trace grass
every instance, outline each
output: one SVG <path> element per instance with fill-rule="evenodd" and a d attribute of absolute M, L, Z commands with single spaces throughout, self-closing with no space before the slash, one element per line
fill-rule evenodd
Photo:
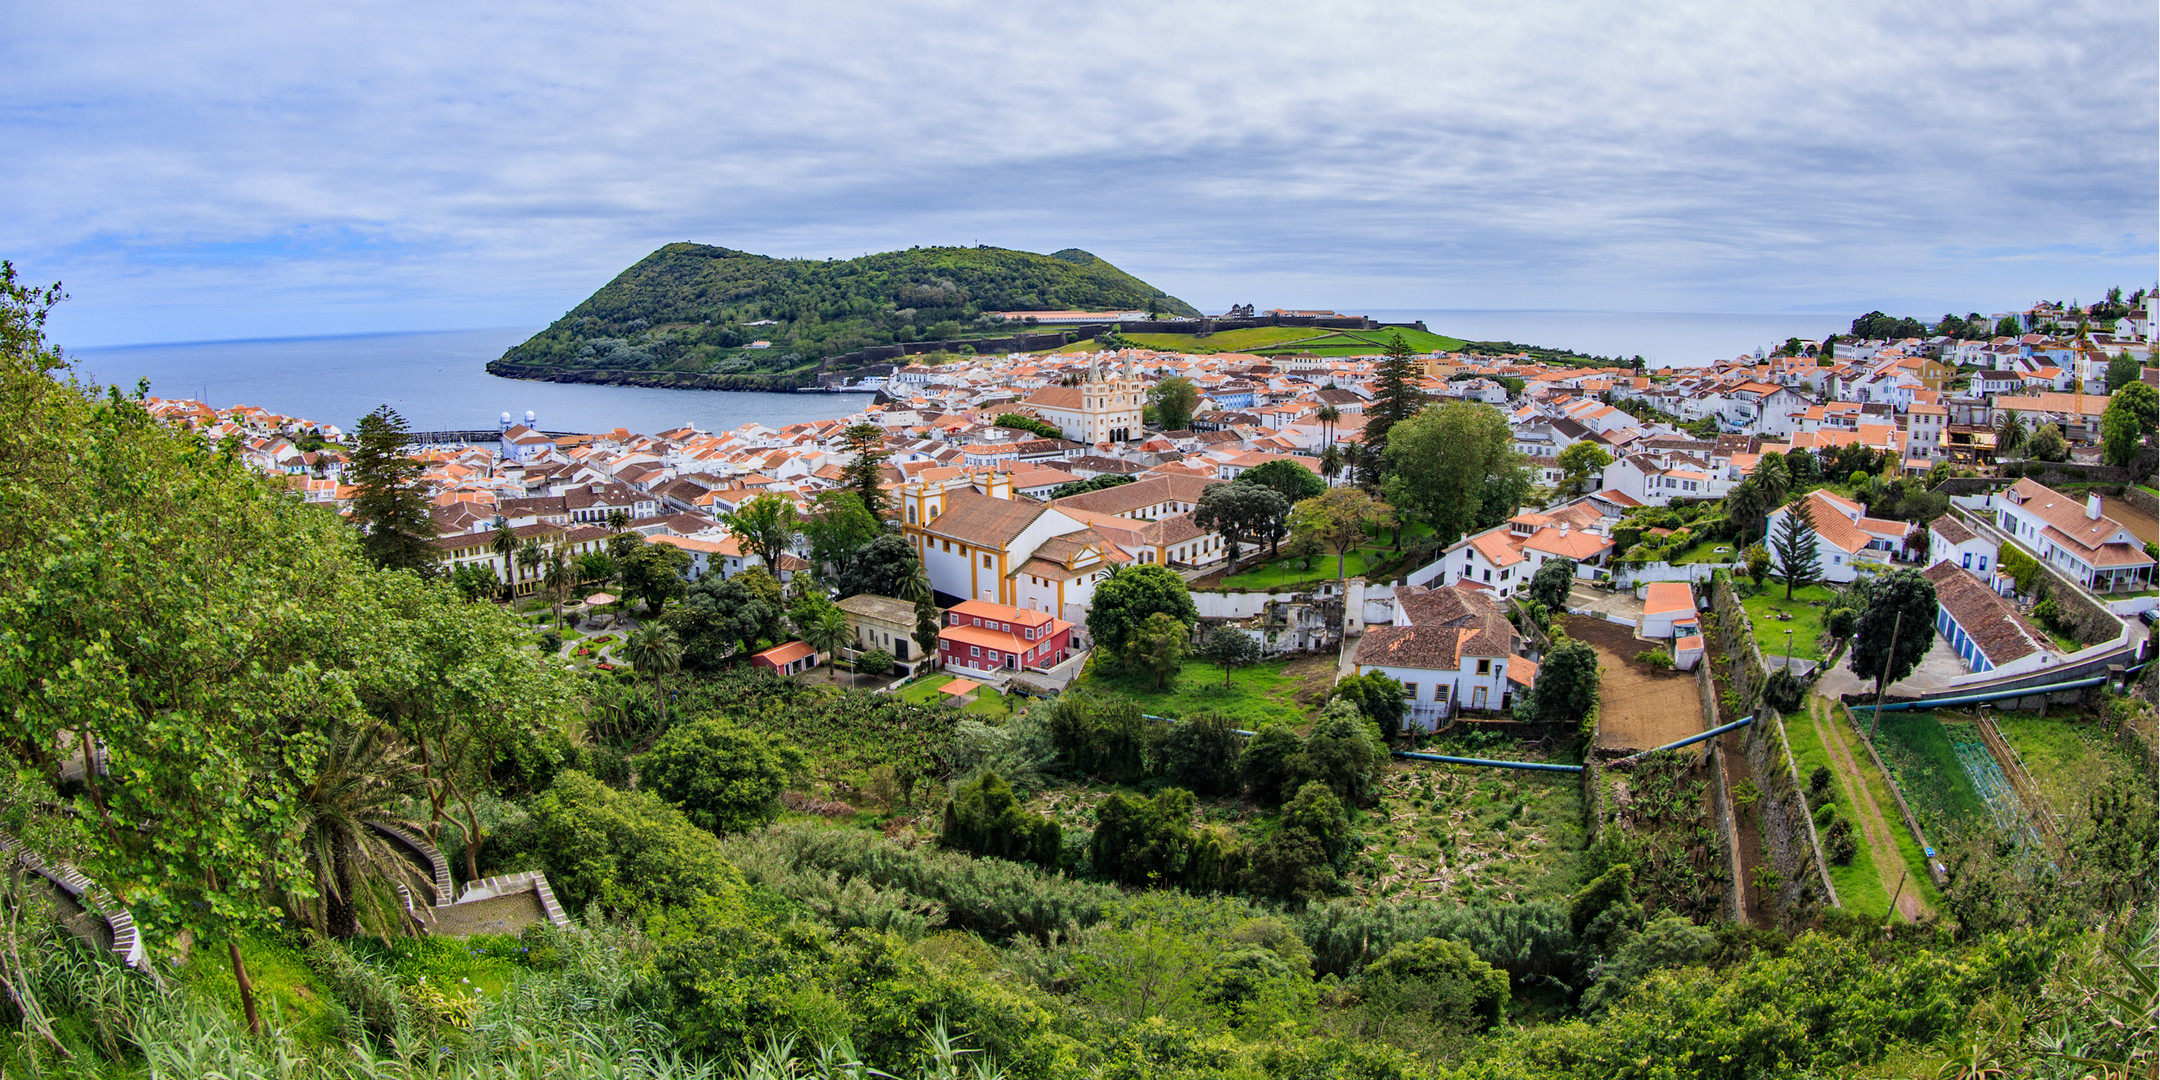
<path fill-rule="evenodd" d="M 1904 861 L 1908 879 L 1905 888 L 1916 892 L 1924 903 L 1939 908 L 1940 900 L 1926 866 L 1924 854 L 1896 812 L 1896 803 L 1882 777 L 1867 760 L 1852 731 L 1837 719 L 1824 722 L 1829 738 L 1842 740 L 1843 748 L 1860 770 L 1860 776 L 1896 845 L 1896 853 L 1877 852 L 1860 823 L 1854 795 L 1847 789 L 1852 778 L 1839 769 L 1811 715 L 1798 714 L 1784 718 L 1787 735 L 1803 785 L 1817 766 L 1829 768 L 1834 778 L 1832 789 L 1838 815 L 1852 820 L 1857 851 L 1849 866 L 1828 865 L 1831 879 L 1844 908 L 1872 917 L 1888 916 L 1891 898 L 1884 884 L 1878 860 L 1898 859 Z"/>
<path fill-rule="evenodd" d="M 324 1005 L 333 996 L 315 977 L 299 951 L 275 940 L 246 935 L 240 939 L 242 957 L 254 988 L 258 1008 L 266 1024 L 273 1023 L 288 1030 L 297 1041 L 309 1045 L 329 1045 L 338 1037 L 341 1021 Z M 198 942 L 188 963 L 180 969 L 182 981 L 208 993 L 237 1016 L 243 1008 L 225 943 L 220 941 Z"/>
<path fill-rule="evenodd" d="M 1331 551 L 1313 556 L 1311 569 L 1306 569 L 1304 556 L 1285 556 L 1269 561 L 1252 558 L 1241 559 L 1240 573 L 1222 579 L 1218 588 L 1235 591 L 1264 591 L 1334 580 L 1337 576 L 1337 558 Z M 1345 554 L 1341 572 L 1347 577 L 1362 576 L 1372 567 L 1385 565 L 1399 557 L 1393 545 L 1392 529 L 1379 531 L 1366 545 Z M 1403 531 L 1406 549 L 1414 538 L 1432 534 L 1431 525 L 1411 522 Z"/>
<path fill-rule="evenodd" d="M 1332 687 L 1335 665 L 1333 657 L 1308 657 L 1266 662 L 1231 673 L 1226 687 L 1223 667 L 1190 659 L 1166 687 L 1156 689 L 1152 675 L 1110 674 L 1092 666 L 1084 681 L 1086 687 L 1106 695 L 1133 700 L 1148 714 L 1181 718 L 1209 711 L 1220 712 L 1236 720 L 1241 728 L 1254 729 L 1271 719 L 1301 725 L 1306 721 L 1307 702 L 1322 696 Z"/>
<path fill-rule="evenodd" d="M 2131 758 L 2092 722 L 2055 717 L 2045 718 L 2033 713 L 1999 713 L 1994 719 L 2001 733 L 2031 775 L 2051 811 L 2061 816 L 2079 813 L 2087 795 L 2104 787 L 2116 774 L 2136 768 Z"/>
<path fill-rule="evenodd" d="M 1893 773 L 1899 788 L 1925 828 L 1939 832 L 1946 824 L 1989 820 L 1986 808 L 1957 758 L 1943 724 L 1931 713 L 1884 713 L 1874 740 L 1877 750 Z"/>
<path fill-rule="evenodd" d="M 1739 545 L 1729 540 L 1704 539 L 1675 556 L 1665 560 L 1671 565 L 1683 565 L 1705 563 L 1729 564 L 1738 560 Z"/>
<path fill-rule="evenodd" d="M 1395 329 L 1347 332 L 1308 327 L 1249 327 L 1202 335 L 1159 333 L 1140 333 L 1123 335 L 1132 345 L 1153 350 L 1197 354 L 1233 352 L 1242 353 L 1307 353 L 1335 357 L 1380 355 Z M 1408 345 L 1416 352 L 1455 351 L 1467 344 L 1466 340 L 1403 328 L 1400 332 Z M 1090 339 L 1035 352 L 1042 353 L 1074 353 L 1100 351 L 1100 344 Z"/>
<path fill-rule="evenodd" d="M 1786 649 L 1786 630 L 1792 630 L 1791 648 L 1794 658 L 1818 660 L 1825 656 L 1818 640 L 1822 634 L 1822 618 L 1827 609 L 1823 606 L 1811 606 L 1811 601 L 1827 603 L 1834 595 L 1830 589 L 1817 585 L 1794 590 L 1792 601 L 1786 601 L 1784 585 L 1771 581 L 1760 593 L 1743 599 L 1758 644 L 1766 658 L 1772 655 L 1783 655 Z M 1790 622 L 1775 617 L 1779 612 L 1791 615 Z"/>
<path fill-rule="evenodd" d="M 1862 735 L 1853 725 L 1851 714 L 1844 706 L 1838 705 L 1835 710 L 1837 722 L 1831 725 L 1832 736 L 1843 741 L 1844 748 L 1861 772 L 1862 780 L 1878 810 L 1882 813 L 1908 873 L 1907 889 L 1914 889 L 1931 909 L 1940 910 L 1942 901 L 1929 870 L 1925 854 L 1898 812 L 1889 781 L 1867 758 Z"/>
<path fill-rule="evenodd" d="M 937 691 L 956 677 L 948 674 L 938 674 L 911 684 L 897 692 L 901 700 L 916 704 L 925 704 L 947 700 L 948 696 Z M 1011 709 L 1003 694 L 987 684 L 975 692 L 976 700 L 964 707 L 963 712 L 984 717 L 1003 718 L 1010 715 Z"/>

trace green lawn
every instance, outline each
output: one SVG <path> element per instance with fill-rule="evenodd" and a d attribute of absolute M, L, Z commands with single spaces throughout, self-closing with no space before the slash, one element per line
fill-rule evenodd
<path fill-rule="evenodd" d="M 1942 723 L 1931 713 L 1885 712 L 1874 739 L 1878 752 L 1895 776 L 1900 789 L 1925 829 L 1938 834 L 1949 822 L 1990 821 L 1985 806 L 1957 757 Z M 1863 711 L 1858 720 L 1864 727 L 1869 720 Z"/>
<path fill-rule="evenodd" d="M 1107 674 L 1101 667 L 1091 668 L 1082 685 L 1097 692 L 1134 701 L 1148 714 L 1180 719 L 1211 710 L 1230 716 L 1243 728 L 1256 730 L 1262 722 L 1275 719 L 1302 725 L 1307 719 L 1306 707 L 1294 697 L 1302 689 L 1309 698 L 1332 687 L 1334 664 L 1332 657 L 1311 657 L 1267 662 L 1231 673 L 1226 688 L 1224 668 L 1190 659 L 1168 686 L 1158 689 L 1150 675 Z"/>
<path fill-rule="evenodd" d="M 1920 844 L 1905 825 L 1888 781 L 1868 758 L 1861 733 L 1854 725 L 1850 712 L 1842 704 L 1835 707 L 1836 722 L 1832 727 L 1835 737 L 1843 740 L 1844 748 L 1860 771 L 1873 801 L 1882 814 L 1898 848 L 1898 854 L 1909 873 L 1908 890 L 1916 889 L 1921 898 L 1931 909 L 1940 910 L 1942 898 L 1936 889 Z"/>
<path fill-rule="evenodd" d="M 241 951 L 264 1022 L 288 1029 L 296 1040 L 308 1045 L 329 1045 L 339 1034 L 340 1022 L 324 1004 L 333 995 L 316 978 L 300 952 L 274 939 L 242 936 Z M 242 1004 L 226 948 L 222 942 L 198 943 L 191 953 L 190 962 L 180 969 L 180 980 L 202 990 L 226 1006 L 235 1017 L 242 1014 Z"/>
<path fill-rule="evenodd" d="M 1266 552 L 1263 548 L 1256 552 L 1242 553 L 1239 573 L 1223 579 L 1219 588 L 1232 591 L 1264 591 L 1304 585 L 1336 579 L 1338 571 L 1336 556 L 1330 552 L 1314 556 L 1309 571 L 1302 556 L 1286 556 L 1270 561 L 1260 558 Z M 1393 545 L 1393 530 L 1383 530 L 1365 545 L 1344 555 L 1342 570 L 1345 577 L 1363 576 L 1369 568 L 1385 564 L 1398 557 Z M 1412 522 L 1404 527 L 1403 534 L 1406 546 L 1415 537 L 1432 534 L 1431 526 Z"/>
<path fill-rule="evenodd" d="M 1833 592 L 1824 586 L 1810 586 L 1795 590 L 1791 601 L 1785 600 L 1785 588 L 1781 583 L 1769 582 L 1760 594 L 1744 598 L 1743 603 L 1753 627 L 1757 642 L 1765 657 L 1784 655 L 1787 647 L 1786 630 L 1793 631 L 1791 642 L 1792 656 L 1817 661 L 1825 655 L 1817 640 L 1822 634 L 1822 617 L 1827 608 L 1819 605 L 1831 599 Z M 1776 616 L 1781 613 L 1791 615 L 1789 622 Z"/>
<path fill-rule="evenodd" d="M 1853 861 L 1847 866 L 1829 865 L 1830 878 L 1845 909 L 1878 918 L 1888 914 L 1890 900 L 1877 871 L 1874 852 L 1846 790 L 1845 779 L 1818 736 L 1813 718 L 1804 713 L 1785 717 L 1784 727 L 1803 786 L 1817 767 L 1828 768 L 1833 775 L 1832 798 L 1838 816 L 1851 819 L 1857 849 Z"/>
<path fill-rule="evenodd" d="M 937 691 L 956 677 L 949 674 L 937 674 L 913 683 L 897 691 L 902 700 L 916 704 L 924 704 L 949 701 L 948 696 Z M 1003 718 L 1010 715 L 1011 709 L 1003 694 L 987 684 L 976 692 L 976 699 L 964 708 L 965 713 L 994 718 Z"/>

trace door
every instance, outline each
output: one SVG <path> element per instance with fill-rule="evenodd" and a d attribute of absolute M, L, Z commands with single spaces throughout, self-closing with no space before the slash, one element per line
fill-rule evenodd
<path fill-rule="evenodd" d="M 1473 709 L 1483 710 L 1487 708 L 1487 702 L 1488 688 L 1483 686 L 1474 687 Z"/>

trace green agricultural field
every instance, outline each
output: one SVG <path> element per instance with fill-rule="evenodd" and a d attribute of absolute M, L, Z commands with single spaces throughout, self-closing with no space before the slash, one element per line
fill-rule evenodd
<path fill-rule="evenodd" d="M 2109 780 L 2120 773 L 2135 773 L 2136 764 L 2128 749 L 2101 730 L 2097 724 L 2083 717 L 2042 717 L 2033 713 L 2003 713 L 1994 719 L 2002 735 L 2032 776 L 2053 813 L 2060 815 L 2080 814 L 2088 795 L 2105 787 Z"/>
<path fill-rule="evenodd" d="M 1375 355 L 1384 351 L 1391 338 L 1398 333 L 1415 352 L 1457 351 L 1467 344 L 1466 340 L 1410 329 L 1387 328 L 1373 331 L 1338 331 L 1300 341 L 1287 347 L 1290 351 L 1307 351 L 1325 355 Z"/>
<path fill-rule="evenodd" d="M 1383 802 L 1359 823 L 1368 862 L 1365 872 L 1351 881 L 1361 894 L 1384 897 L 1452 899 L 1488 903 L 1564 898 L 1579 885 L 1579 864 L 1585 838 L 1580 778 L 1574 774 L 1544 773 L 1399 760 L 1385 777 Z M 1451 740 L 1422 747 L 1427 751 L 1454 755 L 1575 762 L 1575 756 L 1531 749 L 1511 741 Z"/>
<path fill-rule="evenodd" d="M 1773 580 L 1757 595 L 1746 597 L 1743 601 L 1759 645 L 1766 658 L 1772 655 L 1784 655 L 1787 645 L 1786 630 L 1792 630 L 1791 647 L 1793 657 L 1814 660 L 1822 659 L 1825 654 L 1818 644 L 1822 632 L 1822 618 L 1833 595 L 1830 589 L 1817 585 L 1795 590 L 1791 601 L 1785 600 L 1785 587 Z M 1789 621 L 1778 617 L 1780 613 L 1792 616 Z"/>
<path fill-rule="evenodd" d="M 1834 777 L 1832 801 L 1839 816 L 1852 821 L 1858 851 L 1849 866 L 1829 866 L 1831 878 L 1844 908 L 1874 917 L 1886 916 L 1901 870 L 1905 872 L 1905 890 L 1931 907 L 1941 903 L 1925 865 L 1923 852 L 1904 825 L 1885 781 L 1867 758 L 1856 734 L 1836 715 L 1812 715 L 1803 713 L 1783 718 L 1789 742 L 1803 785 L 1817 767 L 1829 767 Z M 1868 822 L 1867 810 L 1853 789 L 1855 782 L 1864 786 L 1867 799 L 1879 816 L 1879 821 Z M 1837 755 L 1824 740 L 1837 740 Z M 1888 850 L 1878 841 L 1884 837 L 1891 842 Z"/>
<path fill-rule="evenodd" d="M 1932 713 L 1885 712 L 1874 738 L 1875 746 L 1896 779 L 1899 788 L 1925 828 L 1932 833 L 1949 824 L 1989 820 L 1986 808 L 1952 747 L 1950 735 Z M 1868 721 L 1864 715 L 1859 718 L 1864 727 Z"/>
<path fill-rule="evenodd" d="M 1226 688 L 1224 668 L 1190 659 L 1166 688 L 1156 689 L 1152 676 L 1106 673 L 1107 664 L 1093 663 L 1080 685 L 1097 692 L 1134 701 L 1147 714 L 1178 718 L 1215 710 L 1236 719 L 1241 727 L 1255 729 L 1268 720 L 1281 720 L 1304 727 L 1309 706 L 1325 696 L 1332 687 L 1336 661 L 1331 655 L 1271 661 L 1230 673 Z"/>

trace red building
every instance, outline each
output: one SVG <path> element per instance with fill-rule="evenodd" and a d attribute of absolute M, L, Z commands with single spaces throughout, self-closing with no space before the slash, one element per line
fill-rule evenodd
<path fill-rule="evenodd" d="M 985 671 L 1008 670 L 1038 670 L 1051 667 L 1069 657 L 1072 624 L 1038 611 L 970 599 L 946 610 L 939 638 L 939 658 L 944 667 Z"/>

